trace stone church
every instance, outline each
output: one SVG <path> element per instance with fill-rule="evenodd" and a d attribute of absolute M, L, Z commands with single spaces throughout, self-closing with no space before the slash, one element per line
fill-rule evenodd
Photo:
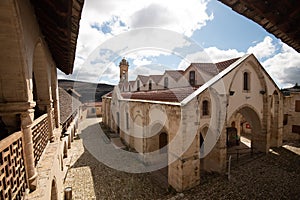
<path fill-rule="evenodd" d="M 200 184 L 200 172 L 205 171 L 225 173 L 227 165 L 227 155 L 230 149 L 240 145 L 241 135 L 246 134 L 249 141 L 249 148 L 251 152 L 261 152 L 268 153 L 270 147 L 277 147 L 282 145 L 283 131 L 283 95 L 272 79 L 253 54 L 216 63 L 192 63 L 184 70 L 167 70 L 161 75 L 139 76 L 133 81 L 128 81 L 128 70 L 129 64 L 124 58 L 120 63 L 120 81 L 113 91 L 103 97 L 102 107 L 103 111 L 103 122 L 114 131 L 118 133 L 125 144 L 139 154 L 142 161 L 148 165 L 155 165 L 159 163 L 166 163 L 168 184 L 179 192 Z M 166 155 L 162 161 L 162 154 Z"/>

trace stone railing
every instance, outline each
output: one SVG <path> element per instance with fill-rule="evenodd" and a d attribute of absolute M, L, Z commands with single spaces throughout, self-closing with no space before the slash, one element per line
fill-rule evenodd
<path fill-rule="evenodd" d="M 46 114 L 44 114 L 34 121 L 32 125 L 32 137 L 34 153 L 35 164 L 36 166 L 38 162 L 49 140 L 49 128 L 48 115 Z"/>
<path fill-rule="evenodd" d="M 26 176 L 23 151 L 22 132 L 17 132 L 0 141 L 0 199 L 6 200 L 7 199 L 22 199 L 25 192 L 26 187 Z"/>

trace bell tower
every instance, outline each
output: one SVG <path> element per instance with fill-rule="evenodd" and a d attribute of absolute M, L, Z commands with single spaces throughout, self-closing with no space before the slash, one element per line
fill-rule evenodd
<path fill-rule="evenodd" d="M 123 58 L 119 65 L 120 71 L 120 80 L 119 82 L 121 83 L 128 82 L 128 69 L 129 65 L 125 58 Z"/>

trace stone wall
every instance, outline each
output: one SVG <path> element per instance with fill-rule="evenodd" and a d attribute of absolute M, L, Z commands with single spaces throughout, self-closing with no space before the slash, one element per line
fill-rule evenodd
<path fill-rule="evenodd" d="M 285 96 L 284 99 L 284 107 L 283 105 L 284 111 L 283 110 L 284 116 L 283 122 L 284 120 L 283 131 L 283 140 L 287 141 L 300 140 L 300 133 L 297 133 L 293 132 L 292 127 L 293 129 L 293 125 L 300 126 L 300 112 L 296 112 L 296 102 L 297 100 L 300 101 L 300 92 L 291 92 L 289 96 Z"/>

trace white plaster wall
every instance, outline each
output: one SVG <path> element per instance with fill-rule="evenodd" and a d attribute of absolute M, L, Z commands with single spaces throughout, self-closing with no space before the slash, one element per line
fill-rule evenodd
<path fill-rule="evenodd" d="M 196 80 L 195 85 L 202 85 L 206 82 L 212 78 L 212 76 L 208 74 L 198 70 L 195 66 L 193 66 L 189 67 L 184 73 L 184 76 L 182 77 L 180 81 L 184 86 L 188 86 L 190 85 L 189 82 L 189 75 L 190 71 L 195 71 Z"/>
<path fill-rule="evenodd" d="M 224 85 L 225 83 L 226 92 L 233 91 L 235 92 L 233 96 L 229 96 L 228 101 L 229 99 L 228 109 L 227 107 L 228 117 L 229 117 L 239 108 L 245 104 L 251 105 L 256 111 L 260 118 L 262 118 L 263 108 L 263 95 L 259 92 L 264 89 L 263 88 L 261 84 L 257 74 L 252 65 L 251 65 L 247 63 L 242 63 L 239 67 L 235 68 L 232 72 L 226 75 L 223 79 Z M 246 71 L 250 73 L 250 90 L 248 91 L 243 91 L 243 73 Z M 229 85 L 232 84 L 231 86 Z"/>
<path fill-rule="evenodd" d="M 177 81 L 172 78 L 169 74 L 165 73 L 164 74 L 160 81 L 159 80 L 159 85 L 163 87 L 161 88 L 164 88 L 164 78 L 167 77 L 168 77 L 168 88 L 174 88 L 179 87 L 179 85 Z"/>

